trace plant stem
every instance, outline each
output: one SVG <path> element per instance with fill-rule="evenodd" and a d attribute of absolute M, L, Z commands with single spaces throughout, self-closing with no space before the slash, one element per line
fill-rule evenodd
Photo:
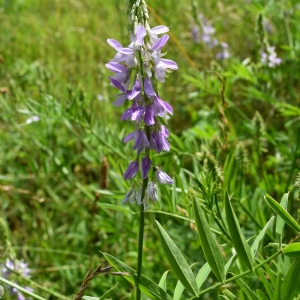
<path fill-rule="evenodd" d="M 136 299 L 139 300 L 141 299 L 141 292 L 139 288 L 139 283 L 142 270 L 142 264 L 143 250 L 144 230 L 145 217 L 144 206 L 140 204 L 140 216 L 139 229 L 138 246 L 138 250 L 137 269 L 137 273 L 136 292 Z M 146 189 L 148 181 L 148 178 L 147 178 L 143 180 L 143 182 L 141 196 L 142 201 L 144 198 Z"/>
<path fill-rule="evenodd" d="M 271 256 L 267 259 L 255 266 L 252 270 L 248 270 L 238 275 L 236 275 L 224 281 L 224 283 L 220 282 L 200 292 L 198 295 L 191 298 L 188 300 L 199 299 L 201 295 L 220 286 L 224 285 L 230 282 L 238 279 L 250 273 L 254 272 L 254 271 L 275 258 L 279 255 L 282 254 L 282 249 Z"/>

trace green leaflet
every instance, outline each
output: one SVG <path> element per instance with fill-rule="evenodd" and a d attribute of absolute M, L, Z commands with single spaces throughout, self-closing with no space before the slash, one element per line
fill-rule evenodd
<path fill-rule="evenodd" d="M 173 300 L 179 300 L 182 295 L 183 292 L 185 288 L 182 283 L 178 280 L 178 281 L 175 288 L 174 293 Z"/>
<path fill-rule="evenodd" d="M 166 283 L 167 275 L 169 271 L 168 269 L 167 271 L 165 271 L 161 278 L 159 283 L 159 287 L 161 287 L 165 292 L 166 290 Z"/>
<path fill-rule="evenodd" d="M 285 255 L 289 257 L 300 257 L 300 242 L 296 242 L 298 243 L 293 243 L 285 247 L 283 250 L 284 255 Z"/>
<path fill-rule="evenodd" d="M 196 281 L 198 289 L 199 290 L 207 278 L 209 274 L 211 271 L 211 269 L 208 263 L 206 262 L 200 269 L 196 277 Z M 173 300 L 179 300 L 185 288 L 184 287 L 180 281 L 178 281 L 175 289 L 174 294 Z"/>
<path fill-rule="evenodd" d="M 160 300 L 172 300 L 172 298 L 161 288 L 155 283 L 146 277 L 142 275 L 141 274 L 140 281 L 140 290 L 147 296 L 153 299 Z M 124 272 L 129 274 L 129 276 L 124 275 L 123 277 L 128 281 L 133 284 L 134 284 L 137 279 L 136 275 L 136 271 L 125 264 L 116 258 L 107 253 L 103 253 L 104 256 L 109 263 L 120 272 Z"/>
<path fill-rule="evenodd" d="M 237 279 L 237 282 L 242 289 L 245 294 L 246 294 L 247 298 L 247 299 L 252 300 L 259 300 L 259 299 L 256 295 L 245 282 L 241 279 Z"/>
<path fill-rule="evenodd" d="M 193 202 L 193 206 L 195 215 L 195 219 L 198 232 L 201 242 L 205 257 L 213 272 L 219 281 L 224 282 L 225 280 L 225 276 L 224 261 L 219 247 L 211 231 L 205 216 L 200 205 L 196 201 L 194 197 Z"/>
<path fill-rule="evenodd" d="M 235 253 L 229 260 L 225 265 L 225 272 L 226 276 L 229 271 L 231 267 L 236 260 L 237 258 L 237 254 Z"/>
<path fill-rule="evenodd" d="M 284 280 L 281 286 L 281 299 L 284 300 L 293 300 L 300 292 L 300 260 L 299 260 L 295 263 L 294 261 L 290 267 L 288 272 L 284 279 Z"/>
<path fill-rule="evenodd" d="M 233 300 L 237 299 L 237 297 L 227 289 L 225 289 L 222 291 L 223 293 L 228 299 Z"/>
<path fill-rule="evenodd" d="M 292 228 L 296 231 L 299 232 L 300 230 L 300 226 L 286 210 L 274 199 L 271 196 L 267 195 L 263 198 L 265 198 L 265 200 L 268 204 L 282 219 L 284 221 Z"/>
<path fill-rule="evenodd" d="M 194 276 L 187 262 L 180 251 L 176 245 L 167 233 L 163 228 L 158 221 L 156 221 L 159 237 L 165 253 L 170 264 L 174 272 L 178 278 L 187 290 L 196 296 L 198 290 L 196 281 Z"/>
<path fill-rule="evenodd" d="M 200 290 L 200 289 L 207 278 L 211 270 L 211 268 L 208 263 L 205 263 L 201 268 L 198 273 L 196 277 L 196 279 L 198 290 Z"/>
<path fill-rule="evenodd" d="M 282 235 L 285 223 L 285 222 L 278 214 L 277 218 L 275 231 L 277 236 L 279 240 L 279 247 L 281 250 L 282 246 Z M 285 193 L 282 198 L 280 204 L 284 209 L 285 211 L 287 210 L 288 200 L 289 193 Z"/>
<path fill-rule="evenodd" d="M 267 231 L 272 223 L 274 219 L 274 216 L 272 216 L 270 220 L 268 222 L 264 227 L 256 238 L 254 242 L 251 247 L 251 254 L 254 261 L 258 251 L 260 246 L 265 236 Z"/>
<path fill-rule="evenodd" d="M 240 228 L 238 220 L 234 212 L 231 204 L 229 198 L 227 190 L 225 193 L 225 206 L 226 218 L 228 226 L 229 231 L 232 239 L 232 242 L 239 257 L 243 263 L 248 269 L 252 270 L 253 268 L 253 262 L 249 245 L 246 240 Z"/>

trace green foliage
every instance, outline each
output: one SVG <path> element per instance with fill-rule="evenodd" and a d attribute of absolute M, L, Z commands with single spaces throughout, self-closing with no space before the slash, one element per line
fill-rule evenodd
<path fill-rule="evenodd" d="M 168 78 L 160 88 L 162 99 L 173 104 L 174 118 L 164 120 L 169 127 L 171 152 L 152 156 L 153 163 L 163 168 L 176 182 L 173 187 L 158 186 L 159 201 L 146 214 L 143 276 L 140 283 L 145 299 L 199 299 L 204 295 L 209 299 L 295 299 L 299 294 L 299 188 L 300 126 L 299 92 L 300 80 L 300 12 L 298 2 L 293 0 L 281 1 L 258 0 L 242 3 L 236 0 L 223 1 L 149 0 L 148 4 L 169 28 L 196 66 L 192 68 L 174 42 L 170 40 L 167 47 L 168 56 L 179 64 L 179 71 Z M 14 272 L 2 282 L 5 289 L 4 300 L 11 299 L 8 285 L 34 288 L 32 299 L 71 299 L 80 286 L 88 269 L 100 263 L 113 265 L 112 274 L 94 277 L 83 299 L 133 299 L 136 281 L 136 266 L 139 209 L 136 205 L 122 206 L 121 202 L 131 185 L 121 177 L 133 155 L 132 145 L 122 143 L 125 135 L 134 130 L 133 125 L 118 121 L 127 106 L 120 108 L 113 107 L 111 97 L 114 93 L 107 78 L 111 75 L 103 65 L 115 54 L 105 39 L 114 37 L 124 45 L 128 42 L 125 1 L 68 0 L 64 1 L 0 0 L 0 109 L 0 242 L 1 262 L 14 257 L 27 261 L 32 272 L 29 280 Z M 230 58 L 217 61 L 216 56 L 221 44 L 213 48 L 192 39 L 191 29 L 198 25 L 201 34 L 200 14 L 216 29 L 215 38 L 229 44 Z M 272 45 L 283 63 L 273 68 L 261 63 L 261 52 Z M 161 25 L 159 21 L 150 13 L 151 26 Z M 123 279 L 113 272 L 127 272 Z M 160 221 L 157 231 L 154 219 Z M 39 121 L 31 121 L 38 115 Z M 100 255 L 99 251 L 111 254 Z"/>

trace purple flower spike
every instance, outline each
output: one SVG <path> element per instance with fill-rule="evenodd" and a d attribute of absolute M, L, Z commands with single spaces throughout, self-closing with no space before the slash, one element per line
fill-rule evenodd
<path fill-rule="evenodd" d="M 152 161 L 148 158 L 150 157 L 144 157 L 142 160 L 142 173 L 143 179 L 147 178 L 148 176 L 149 171 L 152 164 Z"/>
<path fill-rule="evenodd" d="M 172 180 L 172 178 L 163 171 L 161 169 L 157 169 L 156 172 L 156 176 L 158 181 L 162 184 L 174 184 L 174 180 Z"/>
<path fill-rule="evenodd" d="M 134 161 L 132 162 L 131 162 L 124 174 L 124 179 L 127 180 L 131 179 L 131 178 L 135 177 L 139 169 L 139 165 L 138 161 Z"/>

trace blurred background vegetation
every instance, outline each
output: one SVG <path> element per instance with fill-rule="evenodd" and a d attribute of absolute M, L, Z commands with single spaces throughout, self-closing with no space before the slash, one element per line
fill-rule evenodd
<path fill-rule="evenodd" d="M 9 238 L 17 257 L 29 263 L 31 279 L 70 298 L 78 289 L 88 268 L 107 264 L 99 251 L 108 252 L 135 268 L 136 261 L 138 222 L 137 207 L 121 206 L 122 199 L 131 185 L 122 178 L 123 171 L 134 156 L 131 144 L 123 145 L 123 137 L 134 128 L 131 123 L 119 121 L 124 109 L 112 106 L 114 91 L 109 85 L 107 77 L 111 74 L 103 65 L 116 53 L 106 42 L 108 37 L 120 41 L 124 46 L 128 44 L 126 8 L 126 1 L 80 0 L 0 0 L 0 123 L 0 217 L 4 219 L 9 229 Z M 210 185 L 204 175 L 212 172 L 214 180 L 234 194 L 236 211 L 244 230 L 249 237 L 264 225 L 272 212 L 263 202 L 263 195 L 267 192 L 278 200 L 286 191 L 291 191 L 289 209 L 297 218 L 298 200 L 298 189 L 293 186 L 300 167 L 300 107 L 300 7 L 296 0 L 254 0 L 171 1 L 148 0 L 147 4 L 158 15 L 149 14 L 151 27 L 160 25 L 159 17 L 175 36 L 167 44 L 168 57 L 178 63 L 179 70 L 171 74 L 160 88 L 162 98 L 173 106 L 174 116 L 167 121 L 170 133 L 171 152 L 153 156 L 155 164 L 163 167 L 176 181 L 174 188 L 161 187 L 159 204 L 150 208 L 171 214 L 147 213 L 144 273 L 156 282 L 169 267 L 162 250 L 154 226 L 154 217 L 161 222 L 188 259 L 189 263 L 205 261 L 193 224 L 177 216 L 190 218 L 190 201 L 187 191 L 193 191 L 190 175 L 202 178 L 208 189 Z M 129 299 L 133 288 L 121 277 L 101 276 L 93 281 L 87 294 L 100 296 L 118 281 L 120 285 L 109 295 L 113 299 Z M 215 31 L 214 36 L 220 41 L 228 44 L 229 57 L 222 60 L 215 58 L 222 46 L 211 47 L 193 37 L 193 31 L 203 32 L 203 15 Z M 261 54 L 269 45 L 274 46 L 281 63 L 273 68 L 262 63 Z M 35 292 L 51 299 L 58 298 L 35 288 Z M 192 62 L 188 61 L 176 41 L 183 47 Z M 170 289 L 177 283 L 170 273 Z M 293 234 L 286 233 L 286 242 Z M 16 278 L 21 285 L 25 285 L 21 278 Z"/>

